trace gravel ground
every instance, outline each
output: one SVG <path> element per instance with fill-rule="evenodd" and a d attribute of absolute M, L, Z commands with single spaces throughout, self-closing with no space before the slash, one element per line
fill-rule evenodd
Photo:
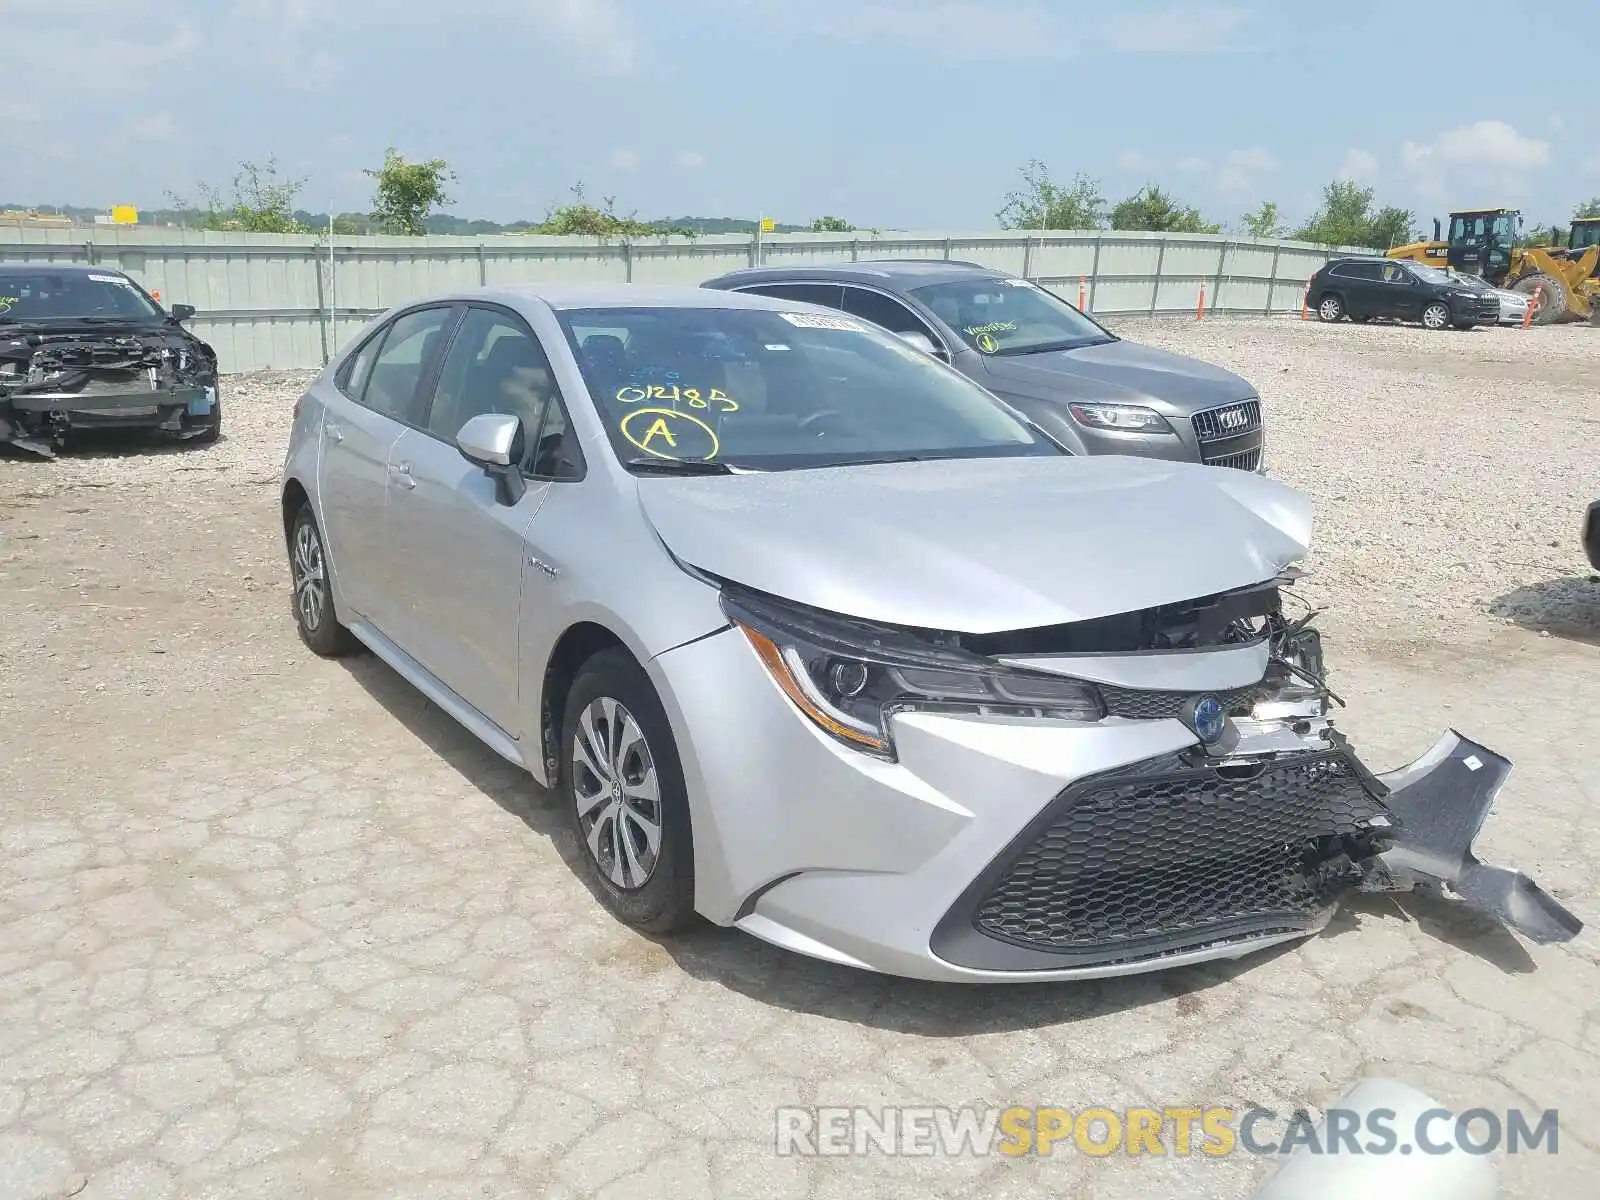
<path fill-rule="evenodd" d="M 548 800 L 369 656 L 332 664 L 307 655 L 291 629 L 274 485 L 300 373 L 228 379 L 228 430 L 217 446 L 166 450 L 116 440 L 50 462 L 0 456 L 0 1076 L 0 1200 L 46 1196 L 834 1197 L 1247 1195 L 1273 1164 L 1257 1159 L 777 1160 L 771 1149 L 776 1104 L 1326 1105 L 1363 1074 L 1398 1075 L 1456 1108 L 1561 1108 L 1561 1153 L 1505 1157 L 1503 1196 L 1590 1195 L 1600 1158 L 1600 958 L 1589 932 L 1567 946 L 1531 947 L 1456 911 L 1411 900 L 1352 904 L 1323 937 L 1242 963 L 1085 987 L 941 988 L 861 976 L 715 929 L 656 943 L 606 918 L 562 860 L 571 850 Z M 1596 826 L 1600 599 L 1576 540 L 1600 439 L 1594 396 L 1600 333 L 1584 329 L 1451 333 L 1262 321 L 1118 322 L 1121 333 L 1229 365 L 1258 384 L 1268 415 L 1272 473 L 1311 492 L 1319 514 L 1310 596 L 1328 606 L 1329 653 L 1354 740 L 1380 769 L 1419 754 L 1447 724 L 1481 739 L 1517 764 L 1486 832 L 1486 854 L 1523 867 L 1583 917 L 1600 909 L 1600 826 Z"/>

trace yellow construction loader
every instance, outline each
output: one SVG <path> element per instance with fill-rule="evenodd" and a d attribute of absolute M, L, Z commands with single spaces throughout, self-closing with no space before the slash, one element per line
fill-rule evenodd
<path fill-rule="evenodd" d="M 1565 245 L 1516 246 L 1523 220 L 1519 211 L 1508 207 L 1454 212 L 1450 216 L 1449 236 L 1445 239 L 1436 219 L 1433 239 L 1396 247 L 1387 252 L 1390 258 L 1409 259 L 1482 277 L 1493 285 L 1540 297 L 1532 318 L 1535 324 L 1588 320 L 1600 326 L 1600 218 L 1576 218 Z"/>

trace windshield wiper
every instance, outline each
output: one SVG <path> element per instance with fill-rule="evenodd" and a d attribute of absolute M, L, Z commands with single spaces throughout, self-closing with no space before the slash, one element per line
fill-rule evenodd
<path fill-rule="evenodd" d="M 726 475 L 736 473 L 734 468 L 723 462 L 703 460 L 685 460 L 654 458 L 631 458 L 623 461 L 623 466 L 633 472 L 661 474 L 698 475 Z"/>

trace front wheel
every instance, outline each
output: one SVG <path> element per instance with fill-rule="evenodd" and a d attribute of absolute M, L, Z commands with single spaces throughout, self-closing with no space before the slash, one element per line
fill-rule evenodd
<path fill-rule="evenodd" d="M 624 650 L 611 650 L 595 655 L 579 670 L 565 704 L 560 744 L 563 750 L 559 789 L 575 837 L 578 871 L 607 909 L 623 922 L 643 932 L 665 935 L 695 924 L 692 830 L 685 783 L 670 722 L 648 676 Z"/>
<path fill-rule="evenodd" d="M 1325 322 L 1337 322 L 1345 316 L 1345 307 L 1341 297 L 1336 294 L 1327 294 L 1319 300 L 1317 310 L 1319 319 Z"/>
<path fill-rule="evenodd" d="M 1422 323 L 1425 328 L 1435 331 L 1443 330 L 1451 325 L 1452 319 L 1448 306 L 1442 302 L 1430 303 L 1422 312 Z"/>

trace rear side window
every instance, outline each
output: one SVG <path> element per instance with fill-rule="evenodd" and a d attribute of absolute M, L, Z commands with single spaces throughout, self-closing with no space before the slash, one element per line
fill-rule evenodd
<path fill-rule="evenodd" d="M 1344 263 L 1336 266 L 1331 273 L 1337 277 L 1371 280 L 1377 280 L 1381 278 L 1380 265 L 1375 263 Z"/>
<path fill-rule="evenodd" d="M 358 403 L 362 402 L 363 392 L 387 330 L 386 326 L 372 336 L 345 364 L 339 373 L 336 382 L 339 391 L 352 400 Z"/>
<path fill-rule="evenodd" d="M 445 307 L 418 310 L 400 317 L 391 326 L 370 370 L 362 401 L 365 406 L 407 424 L 416 424 L 419 383 L 439 352 L 453 309 Z"/>

